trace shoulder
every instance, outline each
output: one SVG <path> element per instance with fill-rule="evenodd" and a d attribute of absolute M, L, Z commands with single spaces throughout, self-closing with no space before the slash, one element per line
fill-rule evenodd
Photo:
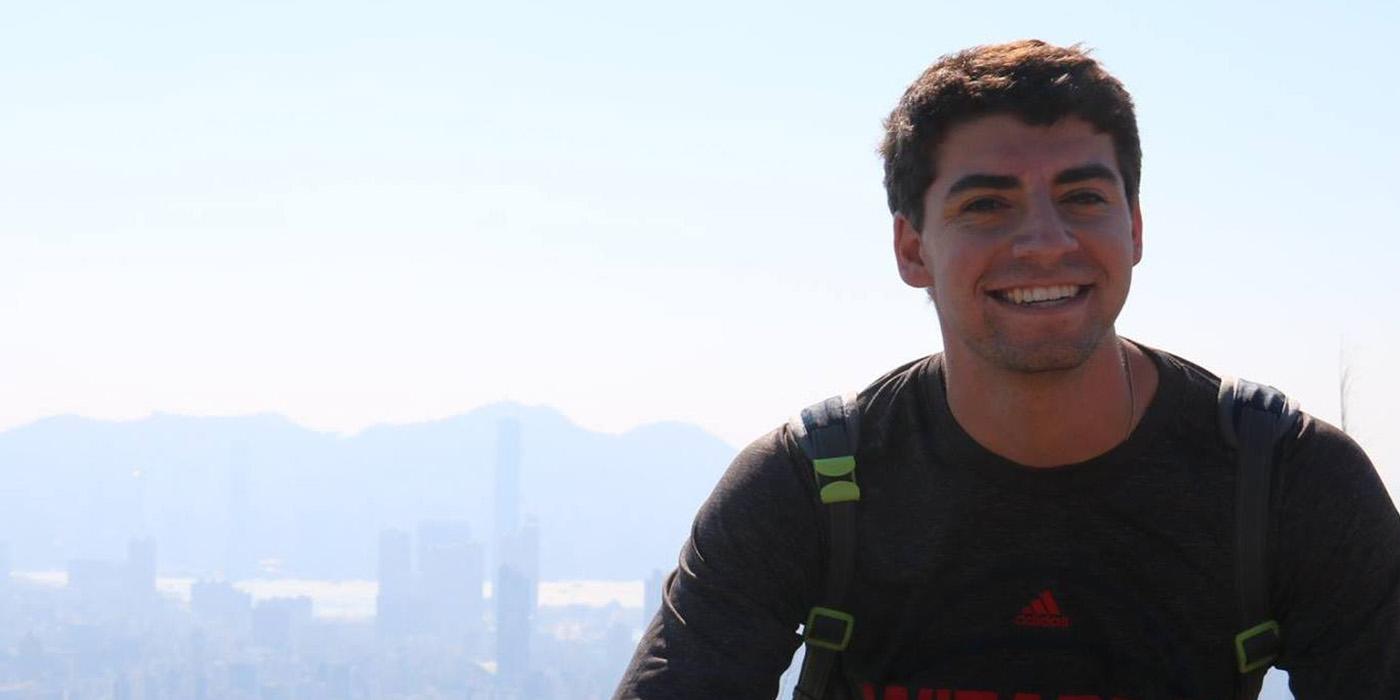
<path fill-rule="evenodd" d="M 1299 510 L 1335 511 L 1337 517 L 1351 518 L 1357 514 L 1357 509 L 1366 509 L 1383 514 L 1395 514 L 1393 503 L 1376 469 L 1360 445 L 1350 436 L 1328 422 L 1303 412 L 1300 419 L 1282 439 L 1276 473 L 1278 505 L 1288 513 L 1298 514 Z"/>
<path fill-rule="evenodd" d="M 802 498 L 807 470 L 801 464 L 800 454 L 789 425 L 783 425 L 754 440 L 740 450 L 714 489 L 710 500 L 712 504 L 736 499 L 747 502 L 772 503 L 796 496 Z"/>
<path fill-rule="evenodd" d="M 1312 523 L 1306 530 L 1338 532 L 1359 515 L 1359 509 L 1382 521 L 1394 518 L 1395 508 L 1374 466 L 1362 448 L 1348 435 L 1326 421 L 1299 409 L 1295 418 L 1279 425 L 1285 428 L 1276 439 L 1273 470 L 1273 510 L 1276 522 L 1284 524 L 1283 530 L 1306 535 L 1289 524 Z M 1221 437 L 1213 442 L 1232 454 L 1234 449 L 1225 433 L 1228 421 L 1222 422 L 1219 401 L 1221 376 L 1199 365 L 1167 352 L 1145 348 L 1182 387 L 1182 420 L 1191 423 L 1198 433 L 1208 430 Z M 1255 404 L 1272 406 L 1276 411 L 1287 400 L 1285 392 L 1265 386 L 1266 391 L 1249 397 Z"/>
<path fill-rule="evenodd" d="M 811 467 L 798 443 L 803 407 L 795 407 L 790 420 L 746 445 L 738 454 L 717 486 L 714 495 L 724 497 L 738 493 L 772 496 L 775 488 L 791 494 L 795 483 L 811 490 L 814 499 L 815 493 Z M 908 362 L 882 375 L 857 392 L 843 394 L 854 401 L 859 418 L 859 444 L 864 449 L 869 443 L 881 441 L 892 414 L 914 410 L 920 400 L 917 388 L 932 365 L 937 366 L 938 356 L 933 355 Z"/>
<path fill-rule="evenodd" d="M 1374 468 L 1360 446 L 1348 435 L 1329 423 L 1301 409 L 1281 390 L 1260 382 L 1251 382 L 1251 390 L 1241 395 L 1242 402 L 1282 414 L 1286 402 L 1296 414 L 1280 425 L 1284 428 L 1278 436 L 1275 457 L 1277 477 L 1298 480 L 1298 469 L 1331 471 L 1335 476 L 1339 470 L 1374 474 Z M 1183 388 L 1183 401 L 1196 424 L 1205 429 L 1211 423 L 1228 443 L 1230 439 L 1222 434 L 1229 426 L 1220 406 L 1220 388 L 1223 380 L 1222 376 L 1188 360 L 1164 351 L 1144 348 L 1172 373 Z"/>
<path fill-rule="evenodd" d="M 925 408 L 928 381 L 937 381 L 941 356 L 931 355 L 904 364 L 880 376 L 858 391 L 848 391 L 811 404 L 795 412 L 782 431 L 790 449 L 802 461 L 803 449 L 800 445 L 809 440 L 809 430 L 820 425 L 828 425 L 840 420 L 846 423 L 845 433 L 861 452 L 886 442 L 891 433 L 901 431 L 890 426 L 906 425 Z"/>

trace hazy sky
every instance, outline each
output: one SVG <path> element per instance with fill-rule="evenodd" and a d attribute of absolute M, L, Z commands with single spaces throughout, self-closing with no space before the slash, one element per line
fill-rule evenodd
<path fill-rule="evenodd" d="M 1135 95 L 1143 135 L 1145 251 L 1119 331 L 1217 370 L 1279 385 L 1319 416 L 1337 422 L 1339 349 L 1346 343 L 1354 375 L 1352 430 L 1400 490 L 1400 444 L 1385 397 L 1400 395 L 1400 371 L 1386 361 L 1400 343 L 1394 194 L 1400 187 L 1393 45 L 1399 25 L 1395 3 L 1131 3 L 917 3 L 873 9 L 805 3 L 765 10 L 743 4 L 367 2 L 128 2 L 10 3 L 0 31 L 0 429 L 61 413 L 130 418 L 156 411 L 207 414 L 276 411 L 310 427 L 338 431 L 446 416 L 503 398 L 557 406 L 583 426 L 614 431 L 665 418 L 695 422 L 739 446 L 813 400 L 864 384 L 899 363 L 940 349 L 934 309 L 896 277 L 876 153 L 882 120 L 908 82 L 937 56 L 969 45 L 1033 36 L 1059 43 L 1085 42 Z"/>

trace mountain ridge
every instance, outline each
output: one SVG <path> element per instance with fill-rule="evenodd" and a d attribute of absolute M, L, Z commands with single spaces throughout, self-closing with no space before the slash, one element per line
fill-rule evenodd
<path fill-rule="evenodd" d="M 487 551 L 491 551 L 496 434 L 500 419 L 519 420 L 522 440 L 522 514 L 537 517 L 541 530 L 541 575 L 546 578 L 644 578 L 652 569 L 672 567 L 694 513 L 736 451 L 699 427 L 677 421 L 657 421 L 617 434 L 585 430 L 555 408 L 502 401 L 436 420 L 370 426 L 351 435 L 316 431 L 273 412 L 220 417 L 157 413 L 138 419 L 113 421 L 70 415 L 47 417 L 0 433 L 0 540 L 8 541 L 14 568 L 60 568 L 73 558 L 121 558 L 130 537 L 154 536 L 162 572 L 201 576 L 279 574 L 333 578 L 374 578 L 378 532 L 388 527 L 414 531 L 420 521 L 443 518 L 464 518 Z"/>

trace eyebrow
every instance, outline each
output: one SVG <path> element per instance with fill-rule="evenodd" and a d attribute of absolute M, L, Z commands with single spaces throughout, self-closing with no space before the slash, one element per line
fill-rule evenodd
<path fill-rule="evenodd" d="M 1093 163 L 1068 169 L 1058 174 L 1054 180 L 1054 184 L 1060 185 L 1096 179 L 1101 179 L 1116 183 L 1120 180 L 1115 172 L 1107 166 L 1097 163 Z"/>
<path fill-rule="evenodd" d="M 1021 181 L 1013 176 L 976 173 L 964 176 L 952 184 L 947 194 L 949 196 L 971 189 L 984 189 L 1005 190 L 1021 188 Z M 1054 180 L 1055 186 L 1097 179 L 1102 179 L 1117 183 L 1120 179 L 1112 169 L 1102 164 L 1092 163 L 1067 169 L 1057 174 Z"/>
<path fill-rule="evenodd" d="M 1020 188 L 1020 180 L 1014 176 L 982 174 L 971 174 L 961 178 L 952 184 L 947 194 L 949 196 L 971 189 L 994 189 L 1001 190 Z"/>

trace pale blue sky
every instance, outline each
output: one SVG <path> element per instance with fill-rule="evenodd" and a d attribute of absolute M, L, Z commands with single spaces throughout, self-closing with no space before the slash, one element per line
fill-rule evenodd
<path fill-rule="evenodd" d="M 895 276 L 876 147 L 883 118 L 908 82 L 939 55 L 973 44 L 1033 36 L 1059 43 L 1084 41 L 1136 96 L 1143 138 L 1146 251 L 1119 331 L 1217 370 L 1277 384 L 1335 423 L 1339 345 L 1345 337 L 1354 364 L 1353 431 L 1400 489 L 1400 439 L 1387 433 L 1400 374 L 1386 359 L 1400 343 L 1394 193 L 1399 188 L 1394 3 L 1161 4 L 913 3 L 876 9 L 805 4 L 766 8 L 710 3 L 664 8 L 655 3 L 247 2 L 219 6 L 182 2 L 10 4 L 0 39 L 0 429 L 58 413 L 131 418 L 153 411 L 219 414 L 273 411 L 327 431 L 440 417 L 503 398 L 557 406 L 584 426 L 615 431 L 663 418 L 696 422 L 738 446 L 812 400 L 864 384 L 896 364 L 940 348 L 933 309 Z"/>

